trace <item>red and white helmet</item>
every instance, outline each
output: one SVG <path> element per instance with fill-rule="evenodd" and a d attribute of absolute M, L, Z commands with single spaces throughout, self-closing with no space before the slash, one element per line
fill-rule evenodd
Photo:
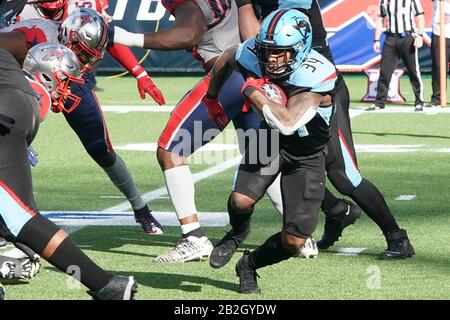
<path fill-rule="evenodd" d="M 81 72 L 81 66 L 75 54 L 68 48 L 60 44 L 46 43 L 41 43 L 31 48 L 28 52 L 23 64 L 23 70 L 30 74 L 49 92 L 52 102 L 52 111 L 57 112 L 64 111 L 68 113 L 72 112 L 78 105 L 81 99 L 77 96 L 71 93 L 69 86 L 73 83 L 84 83 L 84 80 L 80 78 Z"/>
<path fill-rule="evenodd" d="M 62 20 L 64 16 L 65 15 L 63 14 L 67 12 L 68 4 L 68 0 L 57 0 L 55 1 L 38 3 L 34 4 L 33 5 L 38 13 L 44 18 L 46 19 L 57 20 Z"/>
<path fill-rule="evenodd" d="M 65 19 L 63 21 L 60 27 L 59 38 L 59 42 L 70 48 L 77 56 L 83 68 L 83 72 L 90 70 L 92 66 L 102 59 L 106 50 L 108 42 L 108 28 L 107 24 L 101 16 L 94 10 L 86 8 L 78 8 Z"/>

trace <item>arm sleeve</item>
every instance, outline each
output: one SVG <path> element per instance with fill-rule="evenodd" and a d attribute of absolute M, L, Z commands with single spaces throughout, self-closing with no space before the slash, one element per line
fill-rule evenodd
<path fill-rule="evenodd" d="M 424 14 L 424 13 L 420 0 L 412 0 L 411 4 L 413 7 L 413 12 L 415 16 L 421 15 Z"/>
<path fill-rule="evenodd" d="M 133 74 L 134 77 L 137 77 L 140 73 L 144 71 L 140 65 L 138 61 L 132 52 L 129 48 L 118 44 L 114 44 L 113 46 L 108 49 L 108 51 L 114 59 L 118 62 L 128 71 Z"/>

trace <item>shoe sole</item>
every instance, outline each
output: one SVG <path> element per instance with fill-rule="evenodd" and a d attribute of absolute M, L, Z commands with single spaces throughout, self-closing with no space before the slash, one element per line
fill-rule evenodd
<path fill-rule="evenodd" d="M 157 259 L 158 257 L 153 260 L 153 263 L 160 264 L 167 264 L 183 262 L 198 261 L 205 261 L 209 259 L 212 251 L 214 249 L 210 248 L 212 249 L 205 252 L 201 252 L 200 254 L 197 254 L 192 257 L 184 259 L 172 261 L 157 261 Z"/>
<path fill-rule="evenodd" d="M 403 260 L 408 258 L 412 258 L 415 254 L 415 250 L 413 248 L 412 251 L 406 255 L 404 256 L 394 258 L 386 257 L 382 258 L 384 257 L 379 256 L 379 260 Z"/>
<path fill-rule="evenodd" d="M 157 230 L 153 232 L 147 232 L 144 230 L 145 233 L 149 235 L 160 235 L 164 234 L 163 230 L 159 228 L 157 228 Z"/>

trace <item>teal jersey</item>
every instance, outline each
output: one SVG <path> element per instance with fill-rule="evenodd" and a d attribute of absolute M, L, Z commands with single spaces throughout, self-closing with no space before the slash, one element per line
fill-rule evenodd
<path fill-rule="evenodd" d="M 316 51 L 312 50 L 305 61 L 299 64 L 295 71 L 285 78 L 277 80 L 273 80 L 285 93 L 288 98 L 305 92 L 314 92 L 323 95 L 333 95 L 335 85 L 337 77 L 335 68 L 333 64 L 323 56 Z M 323 150 L 327 144 L 330 136 L 329 126 L 330 126 L 331 117 L 334 112 L 333 106 L 319 107 L 315 117 L 305 125 L 297 130 L 297 133 L 289 136 L 280 135 L 280 152 L 286 153 L 292 157 L 302 157 L 309 156 Z M 244 77 L 252 76 L 259 78 L 263 76 L 254 48 L 254 37 L 246 41 L 240 45 L 237 51 L 235 59 Z M 267 123 L 263 122 L 262 128 L 269 128 Z"/>
<path fill-rule="evenodd" d="M 290 74 L 288 79 L 284 79 L 282 83 L 277 84 L 286 89 L 285 92 L 288 97 L 300 92 L 307 91 L 322 93 L 330 93 L 333 91 L 337 77 L 334 65 L 322 55 L 315 50 L 311 50 L 305 62 L 298 62 L 299 66 L 294 72 Z M 245 77 L 250 74 L 260 78 L 263 76 L 257 57 L 254 52 L 254 44 L 255 38 L 251 38 L 240 45 L 236 54 L 236 61 Z"/>

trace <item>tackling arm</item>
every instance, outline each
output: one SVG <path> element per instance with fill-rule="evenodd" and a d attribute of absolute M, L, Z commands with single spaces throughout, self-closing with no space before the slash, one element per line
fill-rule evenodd
<path fill-rule="evenodd" d="M 246 40 L 257 35 L 259 31 L 260 25 L 259 21 L 256 17 L 252 4 L 248 3 L 238 7 L 238 16 L 239 28 L 242 42 Z"/>
<path fill-rule="evenodd" d="M 143 33 L 132 33 L 118 27 L 114 27 L 114 43 L 121 44 L 127 46 L 134 46 L 158 50 L 168 50 L 191 49 L 198 43 L 205 33 L 205 18 L 200 8 L 193 1 L 184 1 L 177 6 L 173 13 L 176 18 L 174 26 L 163 31 Z"/>
<path fill-rule="evenodd" d="M 211 76 L 206 97 L 210 99 L 216 99 L 223 85 L 230 75 L 232 71 L 238 69 L 236 63 L 235 58 L 237 50 L 240 45 L 235 45 L 227 48 L 216 61 L 213 68 L 211 69 L 210 76 Z"/>

